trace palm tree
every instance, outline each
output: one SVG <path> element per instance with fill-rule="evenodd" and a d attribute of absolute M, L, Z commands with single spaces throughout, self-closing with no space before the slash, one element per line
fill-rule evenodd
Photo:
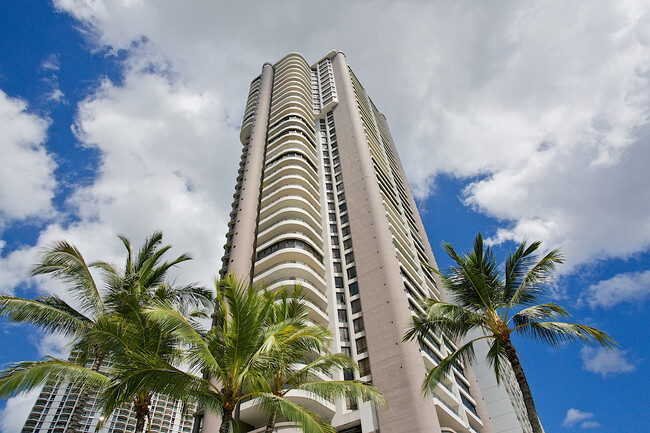
<path fill-rule="evenodd" d="M 478 233 L 471 251 L 461 256 L 447 243 L 443 243 L 443 248 L 455 263 L 442 278 L 451 299 L 450 303 L 429 299 L 423 302 L 426 312 L 416 315 L 412 328 L 407 331 L 404 340 L 424 338 L 429 332 L 441 333 L 458 340 L 464 337 L 472 330 L 481 330 L 483 335 L 468 342 L 449 355 L 427 374 L 423 387 L 425 394 L 431 392 L 436 384 L 460 358 L 474 359 L 473 343 L 484 338 L 492 341 L 486 358 L 493 367 L 498 381 L 501 365 L 507 361 L 513 370 L 523 397 L 529 421 L 534 433 L 542 432 L 530 390 L 516 351 L 511 341 L 511 334 L 524 336 L 556 347 L 566 342 L 582 341 L 601 345 L 613 349 L 616 344 L 608 334 L 591 327 L 557 320 L 570 315 L 564 308 L 554 303 L 542 302 L 547 294 L 546 288 L 558 263 L 562 263 L 563 259 L 558 250 L 552 250 L 538 261 L 535 253 L 541 245 L 539 241 L 528 244 L 524 241 L 518 247 L 515 252 L 507 256 L 504 267 L 500 270 L 489 247 L 484 247 L 482 235 Z"/>
<path fill-rule="evenodd" d="M 321 354 L 329 348 L 331 334 L 324 326 L 312 324 L 309 320 L 309 311 L 306 305 L 306 298 L 302 293 L 300 286 L 296 286 L 291 294 L 284 287 L 275 294 L 276 298 L 272 310 L 275 322 L 294 321 L 298 331 L 279 343 L 277 349 L 269 353 L 264 375 L 267 379 L 262 385 L 258 397 L 270 414 L 265 433 L 273 433 L 278 416 L 278 402 L 284 400 L 293 390 L 303 390 L 329 401 L 342 397 L 366 399 L 382 405 L 386 404 L 383 395 L 373 387 L 361 381 L 349 380 L 338 381 L 324 380 L 322 376 L 331 376 L 332 371 L 336 369 L 352 371 L 357 369 L 357 365 L 347 356 L 340 354 Z M 328 431 L 336 431 L 327 425 L 323 426 Z"/>
<path fill-rule="evenodd" d="M 71 339 L 71 362 L 50 358 L 37 362 L 16 363 L 0 373 L 0 395 L 7 396 L 29 390 L 58 375 L 64 376 L 83 389 L 82 398 L 90 392 L 100 392 L 109 385 L 109 378 L 99 371 L 106 360 L 110 366 L 132 361 L 129 354 L 134 351 L 154 351 L 160 356 L 170 358 L 177 356 L 176 342 L 142 314 L 143 308 L 155 301 L 166 301 L 181 306 L 189 316 L 200 317 L 200 308 L 211 306 L 211 294 L 207 290 L 193 285 L 177 288 L 166 283 L 166 275 L 170 268 L 191 258 L 184 254 L 170 262 L 161 262 L 162 256 L 170 247 L 160 247 L 163 233 L 157 232 L 147 238 L 139 253 L 134 255 L 128 238 L 120 237 L 128 252 L 125 268 L 121 270 L 105 262 L 87 263 L 77 248 L 66 242 L 57 242 L 46 250 L 40 263 L 33 268 L 32 275 L 50 275 L 66 284 L 68 292 L 75 301 L 76 307 L 55 296 L 26 299 L 4 295 L 0 295 L 0 315 L 17 322 L 33 324 L 47 332 L 61 334 Z M 105 416 L 124 403 L 133 401 L 137 420 L 137 431 L 142 431 L 149 412 L 150 393 L 144 388 L 120 400 L 105 399 Z M 101 269 L 106 283 L 101 291 L 90 269 Z M 92 368 L 84 368 L 92 360 Z M 112 367 L 103 368 L 110 373 Z"/>
<path fill-rule="evenodd" d="M 300 425 L 305 433 L 333 432 L 331 428 L 320 421 L 316 415 L 280 395 L 270 392 L 267 377 L 272 362 L 278 362 L 277 354 L 294 342 L 314 348 L 323 334 L 305 330 L 303 318 L 293 317 L 291 312 L 282 313 L 276 304 L 276 297 L 271 295 L 260 284 L 251 286 L 231 275 L 216 283 L 217 292 L 213 328 L 204 336 L 197 332 L 183 315 L 163 305 L 147 309 L 149 316 L 161 326 L 165 333 L 171 334 L 184 341 L 187 348 L 182 369 L 163 359 L 143 354 L 142 361 L 149 362 L 148 367 L 135 370 L 124 370 L 119 377 L 119 383 L 124 386 L 117 392 L 130 393 L 142 383 L 148 383 L 156 391 L 178 398 L 195 397 L 200 407 L 209 412 L 219 413 L 221 417 L 220 433 L 229 433 L 236 408 L 244 401 L 258 398 L 264 408 Z M 307 371 L 316 371 L 319 366 L 313 365 Z M 304 384 L 304 390 L 310 390 L 309 385 Z"/>

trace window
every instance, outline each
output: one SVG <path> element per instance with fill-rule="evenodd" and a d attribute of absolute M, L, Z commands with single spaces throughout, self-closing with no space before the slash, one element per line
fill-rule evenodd
<path fill-rule="evenodd" d="M 329 202 L 331 203 L 328 203 L 328 209 L 331 210 L 335 210 L 335 206 L 333 202 Z"/>
<path fill-rule="evenodd" d="M 333 245 L 338 245 L 339 241 L 339 240 L 338 236 L 331 236 L 331 241 Z"/>
<path fill-rule="evenodd" d="M 346 264 L 351 264 L 354 260 L 354 256 L 353 252 L 350 252 L 346 254 L 345 257 Z"/>
<path fill-rule="evenodd" d="M 331 183 L 326 183 L 326 190 L 328 191 L 332 191 L 333 189 L 333 184 Z"/>
<path fill-rule="evenodd" d="M 342 175 L 340 173 L 335 176 L 335 180 L 337 183 L 342 181 Z M 331 177 L 330 175 L 330 179 L 331 181 Z"/>
<path fill-rule="evenodd" d="M 359 293 L 358 284 L 359 283 L 355 282 L 349 285 L 349 294 L 350 296 L 354 296 L 358 294 Z"/>
<path fill-rule="evenodd" d="M 346 401 L 346 406 L 347 410 L 358 410 L 358 405 L 356 399 L 352 398 L 347 398 Z"/>
<path fill-rule="evenodd" d="M 345 369 L 344 368 L 343 373 L 344 380 L 354 380 L 354 371 L 350 369 Z"/>
<path fill-rule="evenodd" d="M 339 288 L 343 288 L 344 287 L 343 282 L 343 278 L 341 277 L 335 277 L 335 287 Z"/>
<path fill-rule="evenodd" d="M 343 193 L 339 193 L 338 196 L 337 195 L 339 201 L 344 201 L 345 199 L 345 194 Z"/>
<path fill-rule="evenodd" d="M 347 323 L 348 321 L 347 314 L 346 310 L 342 309 L 338 309 L 340 310 L 337 310 L 337 314 L 339 322 L 343 323 Z"/>
<path fill-rule="evenodd" d="M 340 327 L 339 330 L 340 339 L 345 342 L 348 342 L 349 340 L 349 331 L 347 327 Z"/>
<path fill-rule="evenodd" d="M 334 272 L 339 273 L 343 272 L 342 271 L 342 267 L 341 263 L 337 262 L 333 262 Z"/>
<path fill-rule="evenodd" d="M 344 189 L 343 183 L 341 183 L 337 185 L 336 190 L 339 192 L 343 191 Z M 331 188 L 330 189 L 331 191 Z"/>
<path fill-rule="evenodd" d="M 364 326 L 363 318 L 361 317 L 358 318 L 353 320 L 354 330 L 356 333 L 361 332 L 365 329 Z"/>
<path fill-rule="evenodd" d="M 340 305 L 345 305 L 346 301 L 346 299 L 345 294 L 341 292 L 337 292 L 336 295 L 337 304 Z"/>
<path fill-rule="evenodd" d="M 351 310 L 353 314 L 358 313 L 361 311 L 361 303 L 359 299 L 358 299 L 351 301 Z"/>
<path fill-rule="evenodd" d="M 342 203 L 339 207 L 340 212 L 343 212 L 347 210 L 347 205 L 346 203 Z"/>
<path fill-rule="evenodd" d="M 349 215 L 345 214 L 340 217 L 341 224 L 343 224 L 347 223 L 349 219 L 348 220 L 348 216 Z"/>
<path fill-rule="evenodd" d="M 339 258 L 341 257 L 339 249 L 332 249 L 332 254 L 333 258 Z"/>
<path fill-rule="evenodd" d="M 334 213 L 330 213 L 328 214 L 329 220 L 330 221 L 331 221 L 335 222 L 336 220 L 336 214 Z"/>
<path fill-rule="evenodd" d="M 357 354 L 362 354 L 367 352 L 367 342 L 365 337 L 360 337 L 362 338 L 356 339 L 356 348 Z"/>
<path fill-rule="evenodd" d="M 351 235 L 350 234 L 350 230 L 349 226 L 346 226 L 342 228 L 342 235 L 345 236 Z"/>
<path fill-rule="evenodd" d="M 335 233 L 336 231 L 337 233 L 337 225 L 335 224 L 330 224 L 330 231 Z"/>
<path fill-rule="evenodd" d="M 344 245 L 344 249 L 347 249 L 352 248 L 352 242 L 350 238 L 349 238 L 345 240 L 343 244 Z"/>
<path fill-rule="evenodd" d="M 327 200 L 333 201 L 334 197 L 334 194 L 330 192 L 328 192 L 327 195 Z"/>
<path fill-rule="evenodd" d="M 469 409 L 472 413 L 478 416 L 475 405 L 468 399 L 462 394 L 461 393 L 461 398 L 465 407 Z"/>
<path fill-rule="evenodd" d="M 364 358 L 358 362 L 359 366 L 359 374 L 361 377 L 369 375 L 371 373 L 369 360 L 368 358 Z"/>
<path fill-rule="evenodd" d="M 332 176 L 330 174 L 326 174 L 325 176 L 325 180 L 328 182 L 331 182 L 332 180 Z"/>
<path fill-rule="evenodd" d="M 347 356 L 350 357 L 351 357 L 352 353 L 351 352 L 351 348 L 347 346 L 342 346 L 341 349 L 342 353 Z"/>
<path fill-rule="evenodd" d="M 348 280 L 349 279 L 355 278 L 357 274 L 356 273 L 356 269 L 353 265 L 353 267 L 347 269 Z"/>

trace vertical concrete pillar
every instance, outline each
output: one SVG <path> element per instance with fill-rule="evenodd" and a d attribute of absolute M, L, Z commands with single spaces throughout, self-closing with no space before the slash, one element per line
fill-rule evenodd
<path fill-rule="evenodd" d="M 263 68 L 261 76 L 261 81 L 255 117 L 249 142 L 249 148 L 244 166 L 243 177 L 241 184 L 240 198 L 232 238 L 232 247 L 227 268 L 229 274 L 234 272 L 238 277 L 246 277 L 252 280 L 258 217 L 266 144 L 274 74 L 272 65 L 266 63 Z"/>

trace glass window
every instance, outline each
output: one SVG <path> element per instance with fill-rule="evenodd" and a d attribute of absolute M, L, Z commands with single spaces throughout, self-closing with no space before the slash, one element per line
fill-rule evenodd
<path fill-rule="evenodd" d="M 339 195 L 338 193 L 338 200 L 341 201 L 345 200 L 345 195 L 344 193 L 340 193 Z"/>
<path fill-rule="evenodd" d="M 347 327 L 340 327 L 339 330 L 340 337 L 342 341 L 347 342 L 349 341 L 349 331 Z"/>
<path fill-rule="evenodd" d="M 343 191 L 344 189 L 343 183 L 341 183 L 337 185 L 336 190 L 339 192 Z"/>
<path fill-rule="evenodd" d="M 332 201 L 334 198 L 334 194 L 330 192 L 328 192 L 327 195 L 327 200 L 328 200 Z"/>
<path fill-rule="evenodd" d="M 361 332 L 365 329 L 364 326 L 363 318 L 361 317 L 358 318 L 353 320 L 353 323 L 355 332 Z"/>
<path fill-rule="evenodd" d="M 353 356 L 352 355 L 351 350 L 351 348 L 347 346 L 342 346 L 341 348 L 341 352 L 345 355 L 349 357 Z"/>
<path fill-rule="evenodd" d="M 350 296 L 354 296 L 358 294 L 359 293 L 358 284 L 359 283 L 355 282 L 349 285 L 349 292 Z"/>
<path fill-rule="evenodd" d="M 332 191 L 333 189 L 333 184 L 331 183 L 326 183 L 326 190 L 328 191 Z"/>
<path fill-rule="evenodd" d="M 368 357 L 358 361 L 359 367 L 359 375 L 362 377 L 371 374 L 369 361 Z"/>
<path fill-rule="evenodd" d="M 342 224 L 349 222 L 348 221 L 348 216 L 349 215 L 345 214 L 340 217 L 340 220 Z"/>
<path fill-rule="evenodd" d="M 329 213 L 328 216 L 330 221 L 336 221 L 336 214 L 334 213 Z"/>
<path fill-rule="evenodd" d="M 347 205 L 346 203 L 342 203 L 339 207 L 340 212 L 343 212 L 347 210 Z"/>
<path fill-rule="evenodd" d="M 344 293 L 338 292 L 336 294 L 337 305 L 344 305 L 346 302 L 346 298 Z"/>
<path fill-rule="evenodd" d="M 347 269 L 347 274 L 349 279 L 355 278 L 356 276 L 356 269 L 353 265 L 353 267 Z"/>
<path fill-rule="evenodd" d="M 339 249 L 332 249 L 332 254 L 333 258 L 339 258 L 341 257 Z"/>
<path fill-rule="evenodd" d="M 331 203 L 328 203 L 328 209 L 331 210 L 335 210 L 335 206 L 333 202 L 329 202 Z"/>
<path fill-rule="evenodd" d="M 342 181 L 342 176 L 340 173 L 335 176 L 335 180 L 337 183 L 341 181 Z M 330 182 L 331 180 L 331 175 L 330 177 Z"/>
<path fill-rule="evenodd" d="M 339 273 L 343 272 L 342 271 L 342 267 L 341 263 L 337 262 L 334 262 L 333 264 L 334 268 L 334 272 Z"/>
<path fill-rule="evenodd" d="M 357 354 L 362 354 L 367 352 L 367 342 L 365 337 L 360 337 L 362 338 L 356 339 L 356 348 Z"/>
<path fill-rule="evenodd" d="M 347 323 L 348 319 L 347 317 L 347 313 L 345 309 L 338 309 L 337 312 L 339 322 L 343 323 Z"/>
<path fill-rule="evenodd" d="M 354 380 L 354 371 L 350 369 L 344 369 L 343 372 L 344 380 Z"/>
<path fill-rule="evenodd" d="M 335 224 L 330 224 L 330 231 L 334 233 L 338 232 L 337 231 L 337 225 Z"/>
<path fill-rule="evenodd" d="M 351 235 L 350 234 L 350 230 L 349 226 L 346 226 L 342 228 L 342 235 L 345 236 Z"/>
<path fill-rule="evenodd" d="M 360 299 L 356 299 L 351 302 L 351 310 L 353 314 L 358 313 L 361 311 L 361 304 Z"/>
<path fill-rule="evenodd" d="M 350 252 L 345 255 L 346 264 L 351 264 L 354 260 L 354 256 L 353 252 Z"/>
<path fill-rule="evenodd" d="M 335 287 L 339 288 L 343 288 L 344 287 L 343 282 L 343 278 L 341 277 L 335 277 Z"/>
<path fill-rule="evenodd" d="M 339 240 L 338 236 L 331 236 L 331 241 L 333 245 L 338 245 L 339 241 Z"/>
<path fill-rule="evenodd" d="M 343 244 L 344 245 L 344 249 L 348 249 L 352 247 L 352 242 L 350 238 L 349 238 L 345 240 Z"/>

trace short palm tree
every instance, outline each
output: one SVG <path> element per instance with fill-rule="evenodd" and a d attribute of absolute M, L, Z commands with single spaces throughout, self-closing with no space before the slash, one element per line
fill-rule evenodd
<path fill-rule="evenodd" d="M 122 372 L 119 383 L 126 384 L 122 391 L 127 394 L 138 387 L 140 383 L 149 383 L 155 391 L 183 399 L 193 396 L 205 411 L 221 414 L 220 433 L 228 433 L 238 406 L 244 401 L 258 398 L 264 408 L 300 425 L 305 433 L 332 432 L 331 428 L 319 420 L 317 416 L 280 395 L 271 393 L 268 379 L 273 365 L 279 365 L 278 353 L 292 344 L 300 344 L 312 348 L 319 347 L 317 341 L 323 337 L 322 328 L 317 331 L 306 329 L 304 320 L 288 311 L 281 312 L 276 302 L 276 296 L 270 295 L 263 286 L 246 284 L 230 275 L 216 284 L 217 292 L 213 328 L 204 336 L 197 332 L 183 315 L 163 305 L 148 309 L 149 317 L 158 322 L 166 334 L 171 334 L 184 341 L 187 348 L 182 369 L 165 360 L 144 354 L 143 359 L 151 364 L 146 368 Z M 319 367 L 315 364 L 304 370 L 304 375 L 308 376 L 307 372 L 317 371 Z M 305 390 L 310 390 L 308 384 L 303 384 Z M 360 395 L 369 396 L 373 393 L 369 392 Z"/>
<path fill-rule="evenodd" d="M 212 297 L 208 290 L 194 286 L 176 288 L 166 283 L 166 274 L 170 268 L 191 258 L 185 254 L 170 262 L 161 262 L 162 256 L 170 246 L 160 247 L 163 235 L 157 231 L 147 239 L 138 254 L 134 254 L 128 239 L 120 237 L 127 250 L 126 266 L 123 271 L 105 262 L 87 263 L 77 248 L 66 242 L 55 243 L 44 252 L 41 263 L 34 267 L 31 275 L 49 275 L 65 283 L 76 307 L 55 296 L 28 299 L 0 295 L 0 314 L 13 321 L 32 324 L 48 332 L 61 334 L 71 339 L 71 362 L 48 358 L 43 361 L 16 363 L 0 373 L 0 394 L 4 397 L 32 389 L 49 379 L 62 376 L 82 387 L 83 393 L 100 392 L 109 385 L 110 378 L 101 373 L 100 369 L 109 373 L 114 365 L 132 361 L 129 355 L 132 351 L 154 350 L 161 356 L 170 358 L 177 355 L 176 342 L 143 316 L 142 309 L 153 302 L 165 301 L 185 306 L 185 312 L 190 316 L 200 316 L 201 307 L 210 307 Z M 120 400 L 105 399 L 105 416 L 124 403 L 133 402 L 137 420 L 137 431 L 142 431 L 149 412 L 149 391 L 142 389 Z M 106 282 L 105 287 L 97 286 L 90 269 L 102 269 Z M 101 368 L 107 360 L 110 367 Z M 197 312 L 189 312 L 194 307 L 198 308 Z M 91 368 L 85 367 L 92 360 Z"/>
<path fill-rule="evenodd" d="M 381 405 L 387 404 L 383 395 L 372 386 L 360 381 L 350 380 L 335 381 L 326 379 L 322 376 L 330 377 L 334 369 L 354 371 L 358 366 L 346 355 L 326 353 L 331 341 L 331 333 L 323 326 L 310 323 L 306 299 L 300 287 L 296 286 L 294 290 L 290 293 L 284 288 L 277 293 L 273 308 L 274 322 L 293 321 L 297 327 L 297 332 L 291 334 L 267 355 L 268 362 L 264 366 L 266 379 L 259 387 L 258 397 L 269 413 L 269 419 L 265 433 L 273 433 L 280 410 L 276 406 L 295 390 L 303 390 L 329 401 L 343 397 L 365 399 Z M 322 424 L 325 431 L 336 431 L 328 425 Z"/>
<path fill-rule="evenodd" d="M 424 393 L 431 392 L 436 384 L 461 357 L 474 358 L 473 343 L 481 339 L 491 339 L 491 345 L 487 356 L 498 378 L 501 366 L 505 361 L 512 367 L 523 397 L 529 420 L 534 433 L 542 432 L 530 390 L 516 351 L 511 342 L 511 334 L 529 337 L 555 347 L 566 342 L 581 341 L 598 344 L 611 349 L 617 344 L 604 332 L 588 326 L 564 322 L 557 319 L 570 316 L 564 308 L 554 303 L 542 303 L 547 294 L 546 288 L 558 263 L 564 261 L 557 250 L 550 251 L 539 261 L 536 254 L 541 242 L 526 243 L 522 242 L 515 251 L 507 257 L 503 269 L 499 268 L 489 247 L 484 247 L 483 238 L 479 232 L 470 253 L 458 255 L 449 244 L 443 242 L 443 248 L 455 263 L 442 278 L 444 284 L 451 299 L 450 303 L 429 299 L 423 302 L 426 312 L 415 317 L 413 327 L 405 334 L 405 340 L 424 337 L 431 332 L 444 335 L 459 340 L 473 330 L 481 330 L 483 335 L 466 343 L 440 362 L 438 366 L 429 372 L 423 384 Z"/>

